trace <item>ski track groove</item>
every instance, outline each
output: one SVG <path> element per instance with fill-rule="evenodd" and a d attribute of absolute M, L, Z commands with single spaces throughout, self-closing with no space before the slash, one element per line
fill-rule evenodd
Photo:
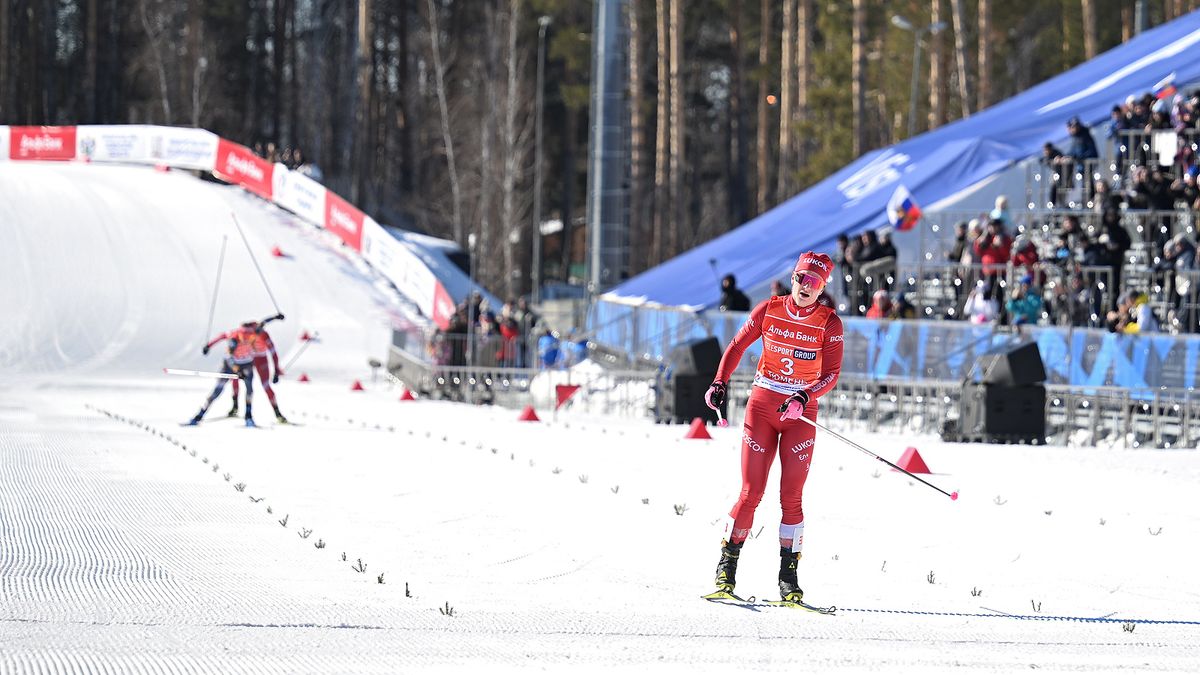
<path fill-rule="evenodd" d="M 145 620 L 207 607 L 236 608 L 246 602 L 230 578 L 214 579 L 197 571 L 197 558 L 206 542 L 202 536 L 162 537 L 162 532 L 171 527 L 200 527 L 212 521 L 243 523 L 253 518 L 248 509 L 229 509 L 235 502 L 218 487 L 226 484 L 189 465 L 193 459 L 165 438 L 147 438 L 113 419 L 65 415 L 55 421 L 54 430 L 35 434 L 16 427 L 0 435 L 0 590 L 0 620 L 72 621 L 103 625 L 124 619 Z M 44 665 L 57 673 L 94 673 L 103 669 L 103 663 L 78 661 L 94 657 L 61 652 Z M 146 481 L 135 472 L 123 475 L 116 463 L 135 465 L 174 463 L 182 478 L 165 481 Z M 174 504 L 181 501 L 196 508 L 180 509 Z M 223 545 L 224 552 L 237 556 L 231 545 Z M 235 568 L 232 580 L 246 582 Z M 270 545 L 259 538 L 253 545 L 264 548 Z M 176 672 L 204 672 L 190 668 Z M 28 425 L 44 422 L 35 418 Z"/>

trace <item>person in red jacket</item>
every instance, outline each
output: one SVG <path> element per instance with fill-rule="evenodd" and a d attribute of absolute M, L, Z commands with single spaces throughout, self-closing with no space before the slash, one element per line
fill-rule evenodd
<path fill-rule="evenodd" d="M 974 248 L 979 260 L 983 266 L 982 270 L 985 277 L 1003 273 L 1011 255 L 1013 240 L 1005 233 L 1002 221 L 993 218 L 988 223 L 986 232 L 975 241 Z"/>
<path fill-rule="evenodd" d="M 786 601 L 800 601 L 804 593 L 798 585 L 796 569 L 803 543 L 804 515 L 802 507 L 803 490 L 815 448 L 815 427 L 807 421 L 817 419 L 819 398 L 834 388 L 842 366 L 843 328 L 831 299 L 822 293 L 833 273 L 833 264 L 828 255 L 806 251 L 795 264 L 790 295 L 771 297 L 756 306 L 725 351 L 715 379 L 706 394 L 705 403 L 716 410 L 724 403 L 728 381 L 746 349 L 761 337 L 762 349 L 745 414 L 741 446 L 742 490 L 729 515 L 733 522 L 722 545 L 716 576 L 718 591 L 732 594 L 740 551 L 751 530 L 755 510 L 765 492 L 769 470 L 778 452 L 781 464 L 780 498 L 782 510 L 779 538 L 781 563 L 778 580 L 781 597 Z"/>
<path fill-rule="evenodd" d="M 254 331 L 252 340 L 253 365 L 279 423 L 287 425 L 288 421 L 283 415 L 277 403 L 276 396 L 270 384 L 277 383 L 282 374 L 277 352 L 269 334 L 265 329 L 265 324 L 273 320 L 281 320 L 285 317 L 281 313 L 258 322 L 247 322 L 244 326 L 253 325 Z M 269 356 L 274 366 L 274 375 L 272 378 L 268 360 Z M 235 410 L 237 403 L 237 388 L 235 382 L 234 393 L 234 404 Z"/>

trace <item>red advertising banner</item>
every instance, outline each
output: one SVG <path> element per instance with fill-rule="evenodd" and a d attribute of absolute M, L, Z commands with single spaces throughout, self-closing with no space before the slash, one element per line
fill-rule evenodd
<path fill-rule="evenodd" d="M 455 311 L 455 303 L 441 282 L 435 280 L 434 294 L 432 312 L 432 319 L 440 328 L 445 329 L 450 325 L 450 321 Z"/>
<path fill-rule="evenodd" d="M 45 126 L 11 126 L 9 157 L 14 160 L 72 160 L 76 154 L 76 128 L 72 126 L 65 127 Z"/>
<path fill-rule="evenodd" d="M 344 242 L 355 250 L 361 252 L 362 248 L 362 231 L 365 214 L 345 200 L 331 191 L 326 191 L 324 227 L 334 233 Z"/>
<path fill-rule="evenodd" d="M 250 149 L 222 138 L 218 141 L 217 154 L 214 174 L 226 182 L 239 185 L 264 198 L 271 199 L 272 195 L 273 175 L 274 165 L 266 160 L 255 155 Z"/>

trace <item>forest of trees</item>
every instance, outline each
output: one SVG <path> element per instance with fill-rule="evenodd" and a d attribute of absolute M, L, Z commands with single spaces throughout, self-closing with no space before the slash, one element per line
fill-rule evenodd
<path fill-rule="evenodd" d="M 535 89 L 540 17 L 546 16 L 543 216 L 580 229 L 584 214 L 593 2 L 589 0 L 0 0 L 0 124 L 164 124 L 201 127 L 244 144 L 298 149 L 324 172 L 325 183 L 380 221 L 464 242 L 470 232 L 478 236 L 478 279 L 505 297 L 528 292 L 533 188 Z M 625 0 L 629 73 L 631 275 L 739 225 L 828 175 L 864 152 L 902 140 L 908 132 L 915 31 L 943 21 L 945 30 L 924 32 L 916 133 L 968 116 L 1133 37 L 1139 7 L 1150 27 L 1195 9 L 1196 0 L 825 0 Z M 583 258 L 567 236 L 545 265 L 545 279 L 563 278 L 566 261 Z"/>

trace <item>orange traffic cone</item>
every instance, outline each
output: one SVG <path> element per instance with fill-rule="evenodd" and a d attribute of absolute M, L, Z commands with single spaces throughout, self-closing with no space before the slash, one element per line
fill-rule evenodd
<path fill-rule="evenodd" d="M 916 474 L 920 473 L 927 474 L 931 473 L 928 467 L 915 447 L 908 447 L 903 454 L 896 465 L 911 473 Z"/>
<path fill-rule="evenodd" d="M 697 416 L 692 422 L 685 436 L 686 439 L 712 439 L 711 435 L 707 431 L 704 420 Z"/>

